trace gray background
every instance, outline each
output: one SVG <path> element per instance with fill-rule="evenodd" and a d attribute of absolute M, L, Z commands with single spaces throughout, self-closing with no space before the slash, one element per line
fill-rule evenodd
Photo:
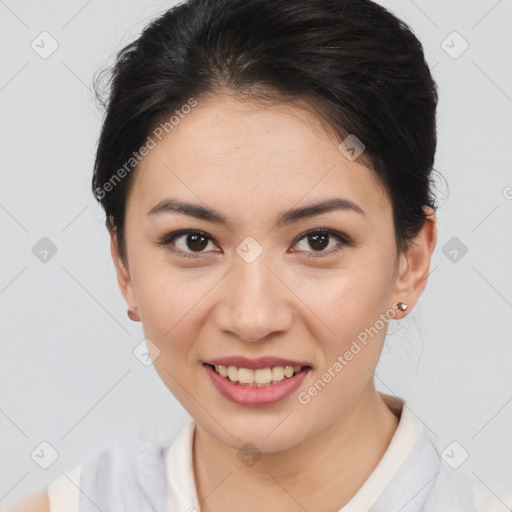
<path fill-rule="evenodd" d="M 0 304 L 1 318 L 0 399 L 0 506 L 9 505 L 28 493 L 35 492 L 104 447 L 123 442 L 145 431 L 174 437 L 188 419 L 188 414 L 167 390 L 152 367 L 143 365 L 131 352 L 143 339 L 141 324 L 130 322 L 116 281 L 103 214 L 89 190 L 93 159 L 102 113 L 94 103 L 91 88 L 92 74 L 138 34 L 144 25 L 175 2 L 143 2 L 139 0 L 41 1 L 0 0 L 0 104 L 2 153 L 0 199 L 1 246 Z M 458 471 L 467 471 L 500 496 L 500 489 L 512 490 L 512 338 L 510 334 L 512 311 L 512 216 L 512 176 L 509 151 L 512 132 L 512 78 L 510 69 L 512 10 L 511 0 L 450 1 L 402 0 L 382 3 L 410 25 L 422 43 L 440 90 L 436 168 L 448 180 L 449 192 L 440 180 L 439 236 L 428 286 L 419 304 L 405 320 L 392 323 L 376 376 L 378 389 L 405 398 L 416 415 L 429 427 L 441 450 L 456 440 L 470 455 Z M 44 60 L 30 46 L 44 30 L 58 42 L 58 49 Z M 58 453 L 58 458 L 45 470 L 30 456 L 46 440 Z M 43 236 L 57 247 L 57 254 L 35 257 Z M 460 55 L 463 37 L 469 48 Z"/>

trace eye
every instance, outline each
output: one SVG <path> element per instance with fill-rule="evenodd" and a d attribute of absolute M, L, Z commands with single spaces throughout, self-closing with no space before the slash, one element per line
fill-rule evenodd
<path fill-rule="evenodd" d="M 200 256 L 208 245 L 209 241 L 213 242 L 212 238 L 204 232 L 196 230 L 181 230 L 164 236 L 158 243 L 158 245 L 168 247 L 172 252 L 177 253 L 181 256 L 191 258 L 196 258 Z M 319 257 L 337 252 L 344 245 L 349 246 L 354 244 L 348 237 L 333 230 L 325 228 L 320 228 L 302 234 L 294 246 L 303 240 L 313 248 L 318 255 L 313 254 L 309 254 L 308 257 Z M 334 249 L 327 251 L 323 250 L 330 245 L 331 238 L 335 238 L 338 242 Z M 176 250 L 170 246 L 176 247 Z"/>
<path fill-rule="evenodd" d="M 199 255 L 208 244 L 208 240 L 212 240 L 210 236 L 203 232 L 195 230 L 183 230 L 166 235 L 159 243 L 159 245 L 166 246 L 174 245 L 179 249 L 177 250 L 170 248 L 171 251 L 178 253 L 184 257 L 193 258 L 200 257 L 193 254 L 196 251 Z M 193 252 L 188 252 L 189 249 Z M 174 241 L 180 241 L 177 243 Z"/>
<path fill-rule="evenodd" d="M 324 228 L 309 231 L 301 236 L 298 242 L 305 240 L 305 243 L 314 249 L 313 253 L 313 254 L 308 254 L 308 257 L 320 257 L 337 252 L 345 245 L 352 245 L 352 242 L 345 236 L 335 231 Z M 339 244 L 335 244 L 335 248 L 328 251 L 323 250 L 328 246 L 332 238 L 337 240 Z M 319 253 L 318 256 L 314 254 L 315 252 Z"/>

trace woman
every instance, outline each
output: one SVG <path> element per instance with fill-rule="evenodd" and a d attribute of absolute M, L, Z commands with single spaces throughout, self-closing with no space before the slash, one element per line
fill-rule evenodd
<path fill-rule="evenodd" d="M 503 504 L 465 475 L 446 467 L 425 427 L 402 399 L 376 391 L 374 375 L 390 320 L 400 320 L 412 310 L 425 289 L 436 240 L 436 208 L 431 176 L 435 153 L 437 91 L 420 44 L 410 29 L 384 8 L 368 0 L 189 0 L 158 17 L 117 58 L 95 163 L 93 192 L 104 208 L 118 281 L 132 320 L 142 322 L 149 356 L 164 383 L 192 417 L 179 436 L 164 446 L 145 438 L 134 446 L 102 452 L 54 481 L 45 492 L 20 505 L 19 510 L 72 511 L 319 511 L 498 511 Z"/>

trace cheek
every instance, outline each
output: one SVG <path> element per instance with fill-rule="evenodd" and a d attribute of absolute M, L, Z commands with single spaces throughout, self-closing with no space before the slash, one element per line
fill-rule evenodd
<path fill-rule="evenodd" d="M 342 371 L 351 378 L 358 379 L 357 372 L 364 368 L 376 368 L 389 320 L 389 299 L 392 288 L 390 263 L 380 258 L 372 259 L 371 255 L 365 260 L 361 253 L 357 263 L 331 272 L 320 279 L 313 280 L 306 275 L 301 280 L 295 279 L 294 289 L 299 297 L 307 297 L 305 302 L 309 309 L 303 309 L 304 313 L 310 320 L 308 327 L 321 352 L 321 359 L 326 368 L 331 367 L 340 355 L 348 362 Z"/>
<path fill-rule="evenodd" d="M 143 275 L 139 275 L 137 293 L 145 338 L 149 339 L 158 349 L 157 356 L 153 361 L 154 368 L 166 386 L 180 403 L 190 405 L 190 394 L 197 395 L 196 382 L 194 376 L 200 355 L 197 346 L 194 342 L 204 322 L 204 312 L 201 300 L 205 293 L 204 283 L 188 280 L 167 268 L 164 273 L 153 266 Z M 194 414 L 199 414 L 196 410 Z"/>
<path fill-rule="evenodd" d="M 158 261 L 140 261 L 135 282 L 137 299 L 141 316 L 145 337 L 150 339 L 159 349 L 164 357 L 159 363 L 168 365 L 172 361 L 172 367 L 178 367 L 177 363 L 196 363 L 200 356 L 194 352 L 196 348 L 193 342 L 205 321 L 205 297 L 218 280 L 217 276 L 201 274 L 194 269 L 181 269 L 173 268 L 170 263 L 160 263 L 165 258 L 159 258 Z"/>
<path fill-rule="evenodd" d="M 339 279 L 337 283 L 331 283 L 322 287 L 322 294 L 318 294 L 308 306 L 320 317 L 312 322 L 317 328 L 309 327 L 316 344 L 318 366 L 310 387 L 305 390 L 315 408 L 325 416 L 324 421 L 333 421 L 368 384 L 378 363 L 389 320 L 383 321 L 381 315 L 386 312 L 385 297 L 379 286 L 372 281 L 363 282 L 355 272 L 349 277 Z"/>

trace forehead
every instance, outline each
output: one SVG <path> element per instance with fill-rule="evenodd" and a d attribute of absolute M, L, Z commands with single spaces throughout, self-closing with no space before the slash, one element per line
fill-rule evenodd
<path fill-rule="evenodd" d="M 167 194 L 202 200 L 218 210 L 224 205 L 240 206 L 245 209 L 278 206 L 280 211 L 283 204 L 293 205 L 299 201 L 306 203 L 338 194 L 364 206 L 366 212 L 377 214 L 391 207 L 388 197 L 373 171 L 354 161 L 349 160 L 338 148 L 338 142 L 315 114 L 297 104 L 286 103 L 269 106 L 235 99 L 228 95 L 201 101 L 187 114 L 182 115 L 171 131 L 143 158 L 135 175 L 131 194 L 134 201 L 147 211 Z"/>

